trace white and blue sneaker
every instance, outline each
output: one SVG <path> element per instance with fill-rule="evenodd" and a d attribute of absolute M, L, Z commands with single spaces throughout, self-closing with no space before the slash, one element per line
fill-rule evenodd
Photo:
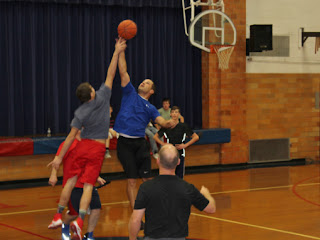
<path fill-rule="evenodd" d="M 83 240 L 95 240 L 95 238 L 93 236 L 93 232 L 89 232 L 91 233 L 86 233 L 84 236 Z"/>
<path fill-rule="evenodd" d="M 63 223 L 62 226 L 62 240 L 70 240 L 70 235 L 69 228 L 70 226 Z"/>

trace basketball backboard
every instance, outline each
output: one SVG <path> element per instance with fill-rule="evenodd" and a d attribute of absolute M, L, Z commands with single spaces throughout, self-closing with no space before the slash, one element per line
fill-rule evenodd
<path fill-rule="evenodd" d="M 207 52 L 211 52 L 210 47 L 211 45 L 232 46 L 236 45 L 236 30 L 234 24 L 228 16 L 222 12 L 217 10 L 207 10 L 198 14 L 191 23 L 189 27 L 189 39 L 191 44 Z"/>
<path fill-rule="evenodd" d="M 191 22 L 190 23 L 194 20 L 196 10 L 195 12 L 195 8 L 197 7 L 201 7 L 205 6 L 210 7 L 210 9 L 218 10 L 219 11 L 224 12 L 224 4 L 223 0 L 218 0 L 217 2 L 213 2 L 213 0 L 196 0 L 198 1 L 190 0 L 182 0 L 183 13 L 184 21 L 185 34 L 188 36 L 189 36 L 188 31 L 188 26 L 187 28 L 188 23 Z M 186 16 L 186 11 L 189 10 L 191 11 L 190 22 L 187 21 Z M 189 5 L 186 4 L 186 2 L 189 2 Z"/>
<path fill-rule="evenodd" d="M 215 2 L 212 0 L 197 0 L 199 1 L 190 0 L 190 6 L 186 7 L 185 4 L 185 0 L 182 0 L 183 8 L 185 33 L 189 38 L 190 43 L 194 46 L 206 52 L 216 52 L 219 60 L 219 68 L 223 70 L 228 68 L 229 59 L 233 51 L 236 41 L 237 36 L 235 27 L 232 21 L 224 12 L 225 9 L 223 0 Z M 187 31 L 186 10 L 191 10 L 190 19 L 190 24 Z M 200 13 L 195 16 L 195 8 L 200 6 L 201 7 L 208 7 L 202 10 Z"/>

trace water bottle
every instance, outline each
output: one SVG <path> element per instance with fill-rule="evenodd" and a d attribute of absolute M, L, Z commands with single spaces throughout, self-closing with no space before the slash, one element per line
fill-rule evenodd
<path fill-rule="evenodd" d="M 52 129 L 48 128 L 47 133 L 47 137 L 51 137 L 51 130 Z"/>

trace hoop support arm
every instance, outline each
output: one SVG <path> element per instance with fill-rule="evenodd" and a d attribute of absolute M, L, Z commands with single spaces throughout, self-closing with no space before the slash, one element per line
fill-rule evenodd
<path fill-rule="evenodd" d="M 309 37 L 320 37 L 320 32 L 304 32 L 304 28 L 300 28 L 302 29 L 301 40 L 302 48 L 305 42 L 308 38 Z"/>

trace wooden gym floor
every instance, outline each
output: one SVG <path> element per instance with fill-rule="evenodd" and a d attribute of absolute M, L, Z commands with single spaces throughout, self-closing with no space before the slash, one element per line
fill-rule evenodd
<path fill-rule="evenodd" d="M 320 219 L 320 180 L 318 163 L 309 165 L 262 168 L 186 175 L 185 179 L 199 188 L 203 185 L 208 187 L 217 204 L 217 212 L 213 214 L 206 214 L 193 208 L 189 221 L 189 239 L 246 240 L 287 240 L 320 239 L 319 223 Z M 55 212 L 62 185 L 53 188 L 49 186 L 43 187 L 26 188 L 7 190 L 0 190 L 0 237 L 7 240 L 15 240 L 60 239 L 60 230 L 48 230 L 47 227 Z M 94 235 L 100 239 L 117 239 L 128 236 L 128 223 L 131 212 L 126 195 L 126 180 L 114 180 L 108 185 L 99 189 L 102 205 L 101 216 Z M 85 220 L 84 232 L 87 224 Z M 142 230 L 139 236 L 143 236 Z"/>

